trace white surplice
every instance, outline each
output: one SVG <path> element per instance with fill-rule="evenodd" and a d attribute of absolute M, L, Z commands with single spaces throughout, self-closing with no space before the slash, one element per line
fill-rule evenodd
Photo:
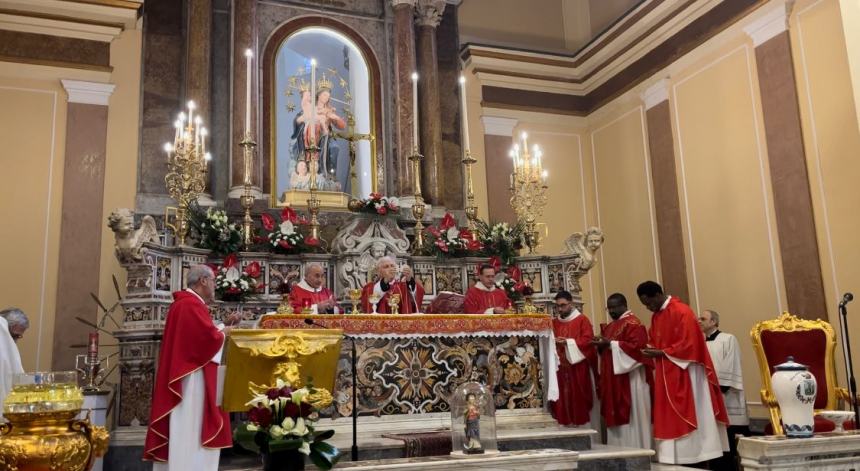
<path fill-rule="evenodd" d="M 0 422 L 3 422 L 2 409 L 2 405 L 5 399 L 12 387 L 14 375 L 24 373 L 19 352 L 9 330 L 7 320 L 0 316 Z"/>
<path fill-rule="evenodd" d="M 656 440 L 656 450 L 659 463 L 669 464 L 685 464 L 698 463 L 721 457 L 724 451 L 729 452 L 729 447 L 726 426 L 716 421 L 711 400 L 710 389 L 704 366 L 698 363 L 679 359 L 666 355 L 666 358 L 687 371 L 690 376 L 696 412 L 697 428 L 689 434 L 681 438 L 668 440 Z"/>
<path fill-rule="evenodd" d="M 723 395 L 729 418 L 730 425 L 742 426 L 749 425 L 749 418 L 744 394 L 741 364 L 741 354 L 738 342 L 734 335 L 723 332 L 719 332 L 714 339 L 706 342 L 720 386 L 730 388 Z"/>
<path fill-rule="evenodd" d="M 628 355 L 621 349 L 618 341 L 612 340 L 610 344 L 613 364 L 613 375 L 629 374 L 630 395 L 631 399 L 630 416 L 628 424 L 612 427 L 607 427 L 607 445 L 649 449 L 653 447 L 651 428 L 651 406 L 650 389 L 646 380 L 645 366 Z"/>
<path fill-rule="evenodd" d="M 153 463 L 153 471 L 218 471 L 220 455 L 220 449 L 212 449 L 201 446 L 201 439 L 203 415 L 205 396 L 205 378 L 202 370 L 197 370 L 182 379 L 182 401 L 170 412 L 170 433 L 168 459 L 167 463 L 161 462 Z M 210 361 L 220 364 L 223 349 L 215 354 Z M 187 291 L 195 294 L 203 302 L 202 298 L 191 289 Z M 223 330 L 223 324 L 217 323 L 218 330 Z"/>

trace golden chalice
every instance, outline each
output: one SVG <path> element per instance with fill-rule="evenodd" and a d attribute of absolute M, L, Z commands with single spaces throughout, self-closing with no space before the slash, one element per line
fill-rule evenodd
<path fill-rule="evenodd" d="M 399 306 L 401 299 L 401 295 L 398 293 L 392 293 L 389 297 L 388 303 L 390 309 L 390 313 L 395 315 L 399 314 Z"/>
<path fill-rule="evenodd" d="M 284 315 L 294 314 L 293 308 L 289 300 L 289 296 L 286 292 L 282 297 L 282 300 L 280 304 L 277 309 L 277 313 Z"/>
<path fill-rule="evenodd" d="M 362 314 L 358 305 L 360 301 L 361 297 L 362 291 L 361 289 L 349 289 L 347 293 L 349 298 L 352 303 L 352 307 L 351 314 Z"/>

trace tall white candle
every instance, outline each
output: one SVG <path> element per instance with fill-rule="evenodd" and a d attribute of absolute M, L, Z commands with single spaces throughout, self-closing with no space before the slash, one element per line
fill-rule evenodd
<path fill-rule="evenodd" d="M 188 120 L 188 124 L 189 130 L 193 123 L 193 111 L 196 107 L 196 106 L 193 100 L 189 100 L 191 101 L 188 101 L 187 106 L 189 111 Z"/>
<path fill-rule="evenodd" d="M 419 147 L 418 128 L 419 124 L 418 109 L 418 94 L 417 90 L 418 74 L 413 72 L 411 76 L 413 84 L 412 90 L 413 106 L 413 148 L 416 152 Z"/>
<path fill-rule="evenodd" d="M 469 132 L 467 111 L 466 94 L 466 81 L 464 76 L 460 76 L 459 81 L 460 84 L 462 116 L 461 117 L 463 125 L 463 141 L 465 150 L 470 150 Z"/>
<path fill-rule="evenodd" d="M 245 134 L 249 136 L 251 135 L 251 96 L 252 74 L 252 63 L 253 53 L 251 49 L 245 49 L 246 65 L 246 87 L 245 130 Z"/>
<path fill-rule="evenodd" d="M 316 97 L 316 60 L 311 58 L 311 105 L 310 130 L 311 146 L 314 146 L 316 142 L 315 136 L 316 116 L 317 112 Z"/>

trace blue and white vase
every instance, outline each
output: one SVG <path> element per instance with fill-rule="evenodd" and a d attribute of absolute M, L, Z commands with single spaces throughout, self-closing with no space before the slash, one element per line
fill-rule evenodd
<path fill-rule="evenodd" d="M 813 374 L 809 372 L 808 367 L 795 362 L 792 356 L 788 356 L 786 362 L 776 366 L 771 382 L 774 393 L 780 408 L 784 432 L 787 437 L 801 438 L 812 437 L 814 428 L 814 404 L 817 392 L 817 383 Z"/>

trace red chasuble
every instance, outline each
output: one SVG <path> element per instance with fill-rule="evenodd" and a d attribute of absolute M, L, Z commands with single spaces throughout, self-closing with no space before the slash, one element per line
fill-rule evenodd
<path fill-rule="evenodd" d="M 399 313 L 403 314 L 410 314 L 418 312 L 423 301 L 424 290 L 421 284 L 417 282 L 413 300 L 413 295 L 410 291 L 407 283 L 396 281 L 391 284 L 389 289 L 377 304 L 377 313 L 390 313 L 388 302 L 389 296 L 394 293 L 400 293 Z M 363 289 L 361 298 L 362 308 L 365 313 L 369 313 L 373 312 L 373 307 L 369 300 L 369 296 L 373 293 L 377 281 L 373 281 L 365 285 Z"/>
<path fill-rule="evenodd" d="M 467 290 L 465 297 L 463 309 L 465 313 L 474 314 L 483 314 L 489 309 L 498 307 L 506 309 L 511 302 L 503 289 L 496 288 L 492 290 L 480 289 L 485 286 L 481 283 L 478 287 L 478 283 Z"/>
<path fill-rule="evenodd" d="M 718 422 L 728 425 L 728 417 L 719 385 L 705 341 L 696 317 L 691 308 L 672 296 L 666 308 L 653 314 L 649 335 L 651 344 L 675 359 L 699 363 L 704 367 L 710 390 L 712 412 Z M 697 429 L 696 408 L 693 394 L 690 374 L 665 357 L 653 358 L 654 368 L 654 383 L 653 408 L 654 438 L 664 440 L 677 439 L 687 435 Z"/>
<path fill-rule="evenodd" d="M 170 438 L 170 413 L 183 400 L 182 381 L 188 375 L 202 369 L 205 383 L 205 391 L 203 421 L 200 439 L 201 446 L 208 448 L 224 448 L 232 446 L 232 433 L 228 414 L 220 409 L 216 404 L 217 376 L 217 364 L 211 361 L 213 357 L 222 347 L 225 335 L 216 328 L 211 319 L 208 308 L 193 292 L 182 291 L 173 293 L 174 301 L 168 312 L 162 340 L 151 407 L 150 419 L 145 442 L 144 461 L 168 461 L 168 442 Z"/>
<path fill-rule="evenodd" d="M 331 291 L 323 287 L 316 291 L 303 280 L 291 288 L 289 295 L 289 301 L 296 313 L 300 313 L 306 301 L 308 306 L 320 303 L 333 297 Z"/>
<path fill-rule="evenodd" d="M 593 338 L 593 332 L 592 325 L 586 315 L 580 314 L 572 320 L 567 322 L 557 319 L 553 319 L 553 328 L 556 339 L 562 338 L 574 340 L 581 353 L 585 356 L 585 360 L 572 365 L 567 359 L 565 344 L 556 344 L 559 361 L 559 368 L 557 372 L 557 378 L 559 390 L 559 399 L 551 403 L 551 409 L 554 417 L 559 424 L 579 426 L 589 422 L 594 399 L 591 373 L 598 378 L 596 348 L 590 343 Z"/>
<path fill-rule="evenodd" d="M 615 427 L 630 423 L 631 395 L 629 373 L 615 375 L 613 367 L 612 349 L 608 346 L 600 354 L 600 379 L 601 413 L 607 427 Z M 646 347 L 648 338 L 645 326 L 641 323 L 637 317 L 628 311 L 625 315 L 607 325 L 601 335 L 609 341 L 617 341 L 620 349 L 626 354 L 638 362 L 643 363 L 641 349 Z M 647 376 L 650 371 L 646 369 L 646 379 L 650 386 L 652 380 Z"/>

